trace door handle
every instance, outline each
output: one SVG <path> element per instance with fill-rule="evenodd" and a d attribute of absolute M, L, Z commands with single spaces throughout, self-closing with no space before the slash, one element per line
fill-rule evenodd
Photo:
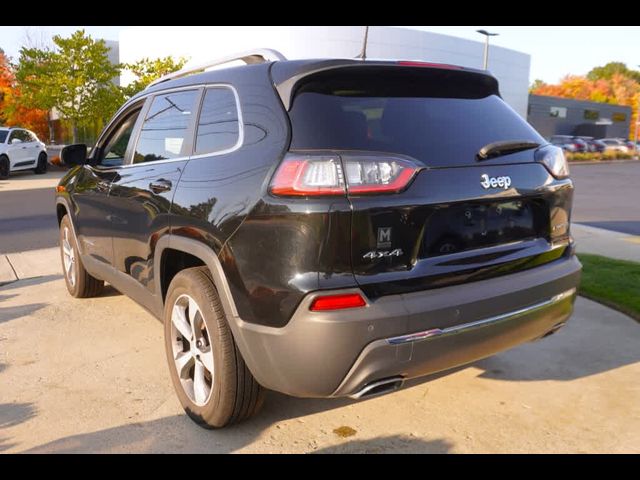
<path fill-rule="evenodd" d="M 154 193 L 158 193 L 165 192 L 171 190 L 172 186 L 172 182 L 168 180 L 164 179 L 158 179 L 160 180 L 152 181 L 149 185 L 150 190 L 154 192 Z"/>

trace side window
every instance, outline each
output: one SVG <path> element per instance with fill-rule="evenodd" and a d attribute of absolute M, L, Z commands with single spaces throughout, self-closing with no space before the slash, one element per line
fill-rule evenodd
<path fill-rule="evenodd" d="M 36 142 L 38 141 L 36 136 L 32 133 L 27 131 L 25 131 L 25 135 L 27 139 L 26 141 L 29 142 Z"/>
<path fill-rule="evenodd" d="M 111 135 L 102 149 L 101 157 L 98 163 L 102 166 L 110 167 L 123 165 L 127 148 L 129 142 L 137 119 L 141 109 L 137 109 L 127 115 L 115 129 L 112 135 Z"/>
<path fill-rule="evenodd" d="M 206 154 L 230 149 L 237 144 L 239 137 L 238 109 L 234 93 L 231 89 L 223 87 L 215 87 L 206 90 L 198 123 L 195 150 L 195 154 Z"/>
<path fill-rule="evenodd" d="M 138 139 L 132 163 L 140 163 L 175 158 L 186 155 L 183 151 L 184 142 L 195 105 L 195 101 L 198 96 L 198 90 L 182 91 L 156 96 L 147 114 Z"/>
<path fill-rule="evenodd" d="M 27 136 L 25 131 L 21 130 L 13 130 L 9 141 L 10 143 L 15 139 L 19 139 L 22 143 L 26 143 L 30 141 Z"/>

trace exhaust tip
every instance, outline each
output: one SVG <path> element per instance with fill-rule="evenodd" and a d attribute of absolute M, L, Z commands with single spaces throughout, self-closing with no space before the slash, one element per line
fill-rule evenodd
<path fill-rule="evenodd" d="M 404 377 L 396 376 L 398 377 L 392 377 L 372 382 L 366 385 L 360 390 L 354 394 L 348 396 L 351 398 L 356 399 L 369 398 L 385 394 L 397 390 L 404 384 Z"/>

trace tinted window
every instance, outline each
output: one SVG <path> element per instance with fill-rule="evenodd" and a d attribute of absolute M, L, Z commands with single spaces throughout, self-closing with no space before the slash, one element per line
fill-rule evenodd
<path fill-rule="evenodd" d="M 292 125 L 292 149 L 350 149 L 400 153 L 422 160 L 431 165 L 467 164 L 475 159 L 477 152 L 488 143 L 514 139 L 544 142 L 537 132 L 490 89 L 481 88 L 483 80 L 466 77 L 457 78 L 415 79 L 396 76 L 372 75 L 368 77 L 359 76 L 352 78 L 340 77 L 332 81 L 316 82 L 302 87 L 294 99 L 290 113 Z"/>
<path fill-rule="evenodd" d="M 615 112 L 617 113 L 613 113 L 612 118 L 613 121 L 616 122 L 625 122 L 627 117 L 625 113 Z"/>
<path fill-rule="evenodd" d="M 28 140 L 26 141 L 31 142 L 36 142 L 37 140 L 36 136 L 32 133 L 27 131 L 25 131 L 25 136 Z"/>
<path fill-rule="evenodd" d="M 137 119 L 140 112 L 140 108 L 132 113 L 128 114 L 115 129 L 113 133 L 103 148 L 101 161 L 99 163 L 103 166 L 118 166 L 123 164 L 127 148 Z"/>
<path fill-rule="evenodd" d="M 4 143 L 5 142 L 8 135 L 8 131 L 4 130 L 0 130 L 0 143 Z"/>
<path fill-rule="evenodd" d="M 21 130 L 13 130 L 11 133 L 10 141 L 17 138 L 18 139 L 22 142 L 25 143 L 30 142 L 31 140 L 28 134 L 28 132 Z"/>
<path fill-rule="evenodd" d="M 238 112 L 234 93 L 228 88 L 211 88 L 206 90 L 198 125 L 195 153 L 202 154 L 226 150 L 235 146 L 239 138 Z"/>
<path fill-rule="evenodd" d="M 584 110 L 584 118 L 588 120 L 598 120 L 599 118 L 599 111 L 595 110 Z"/>
<path fill-rule="evenodd" d="M 137 142 L 133 163 L 138 163 L 175 158 L 186 155 L 183 148 L 198 91 L 177 92 L 161 95 L 155 97 L 147 115 Z"/>

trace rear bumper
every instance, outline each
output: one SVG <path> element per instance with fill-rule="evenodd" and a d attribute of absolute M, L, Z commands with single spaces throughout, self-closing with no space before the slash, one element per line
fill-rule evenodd
<path fill-rule="evenodd" d="M 356 396 L 382 378 L 413 378 L 459 366 L 541 337 L 562 325 L 571 314 L 582 267 L 574 256 L 526 271 L 478 282 L 407 294 L 388 296 L 369 302 L 368 307 L 332 312 L 309 312 L 309 306 L 319 292 L 307 295 L 298 307 L 291 321 L 283 328 L 266 327 L 236 320 L 236 339 L 247 363 L 257 380 L 265 387 L 298 397 L 329 397 Z M 360 290 L 348 288 L 345 293 Z"/>

